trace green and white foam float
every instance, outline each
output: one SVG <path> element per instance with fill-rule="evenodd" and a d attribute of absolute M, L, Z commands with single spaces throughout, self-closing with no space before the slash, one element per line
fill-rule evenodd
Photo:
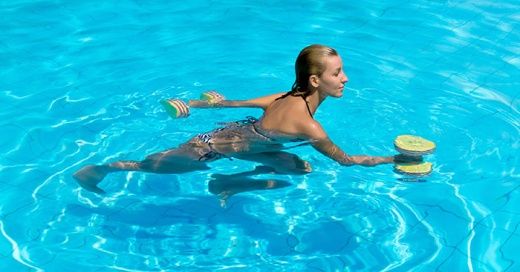
<path fill-rule="evenodd" d="M 417 162 L 413 163 L 395 163 L 394 170 L 398 173 L 415 176 L 426 176 L 432 172 L 432 163 L 428 162 L 422 162 L 422 156 L 425 155 L 431 154 L 435 151 L 436 147 L 435 143 L 424 138 L 418 136 L 412 135 L 399 135 L 394 141 L 394 145 L 397 151 L 405 156 L 414 157 Z"/>

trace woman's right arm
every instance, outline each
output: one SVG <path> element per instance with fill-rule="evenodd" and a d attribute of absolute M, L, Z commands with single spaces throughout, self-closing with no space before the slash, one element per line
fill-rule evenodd
<path fill-rule="evenodd" d="M 342 150 L 342 149 L 332 142 L 319 123 L 313 120 L 312 122 L 308 122 L 305 126 L 304 133 L 311 143 L 311 144 L 316 150 L 344 166 L 358 165 L 367 166 L 373 166 L 381 164 L 395 163 L 395 156 L 377 156 L 355 155 L 349 155 Z"/>
<path fill-rule="evenodd" d="M 335 144 L 328 138 L 311 141 L 312 146 L 321 153 L 334 160 L 342 165 L 347 166 L 356 165 L 369 166 L 373 166 L 377 165 L 382 164 L 394 163 L 394 156 L 377 156 L 355 155 L 348 155 Z"/>

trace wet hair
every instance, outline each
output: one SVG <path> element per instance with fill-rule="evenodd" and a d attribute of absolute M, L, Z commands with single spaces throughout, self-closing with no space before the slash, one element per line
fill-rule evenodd
<path fill-rule="evenodd" d="M 295 67 L 296 79 L 290 91 L 276 99 L 281 99 L 290 95 L 293 96 L 300 96 L 305 98 L 315 92 L 309 86 L 309 76 L 314 75 L 321 76 L 326 68 L 325 57 L 330 56 L 339 56 L 335 49 L 324 45 L 314 44 L 304 48 L 299 54 L 295 63 Z"/>

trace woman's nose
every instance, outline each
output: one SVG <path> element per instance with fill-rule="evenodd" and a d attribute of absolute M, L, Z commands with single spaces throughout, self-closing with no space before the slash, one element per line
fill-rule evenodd
<path fill-rule="evenodd" d="M 348 78 L 346 74 L 344 73 L 343 72 L 343 77 L 342 82 L 344 83 L 348 82 Z"/>

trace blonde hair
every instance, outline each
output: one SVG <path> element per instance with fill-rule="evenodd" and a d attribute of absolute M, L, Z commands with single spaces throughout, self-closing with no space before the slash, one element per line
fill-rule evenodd
<path fill-rule="evenodd" d="M 295 64 L 296 79 L 290 91 L 278 99 L 286 97 L 290 95 L 306 97 L 312 94 L 313 90 L 309 89 L 309 76 L 314 75 L 321 76 L 326 68 L 325 57 L 330 56 L 338 56 L 338 52 L 334 49 L 325 45 L 313 44 L 302 49 L 297 58 Z"/>

